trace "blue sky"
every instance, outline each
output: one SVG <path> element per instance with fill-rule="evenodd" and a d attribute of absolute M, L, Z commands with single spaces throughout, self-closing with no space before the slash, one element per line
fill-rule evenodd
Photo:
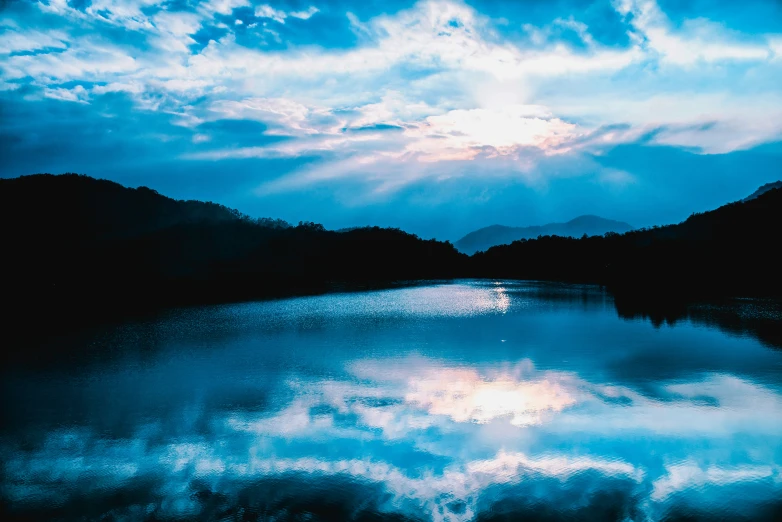
<path fill-rule="evenodd" d="M 254 215 L 318 221 L 332 228 L 368 224 L 400 227 L 423 236 L 454 239 L 475 228 L 495 223 L 530 225 L 592 213 L 642 226 L 674 222 L 749 194 L 761 184 L 782 178 L 782 4 L 777 0 L 612 0 L 442 1 L 402 2 L 365 0 L 262 2 L 247 0 L 172 1 L 132 0 L 11 0 L 0 7 L 0 175 L 5 177 L 40 172 L 79 172 L 135 186 L 144 184 L 173 197 L 215 200 Z"/>

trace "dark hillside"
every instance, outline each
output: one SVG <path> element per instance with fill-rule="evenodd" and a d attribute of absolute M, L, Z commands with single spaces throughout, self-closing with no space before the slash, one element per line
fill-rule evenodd
<path fill-rule="evenodd" d="M 495 247 L 469 258 L 449 243 L 422 239 L 397 229 L 361 228 L 332 232 L 313 222 L 292 226 L 280 220 L 254 219 L 218 204 L 170 199 L 146 188 L 130 189 L 112 182 L 74 175 L 38 175 L 0 181 L 0 228 L 2 243 L 3 302 L 7 321 L 21 323 L 33 317 L 76 322 L 179 304 L 204 303 L 305 293 L 410 280 L 468 277 L 535 279 L 597 283 L 607 285 L 627 309 L 635 309 L 635 301 L 645 306 L 656 300 L 666 302 L 706 297 L 782 295 L 780 244 L 782 217 L 782 189 L 769 189 L 754 198 L 695 215 L 680 224 L 583 238 L 544 236 Z"/>
<path fill-rule="evenodd" d="M 219 204 L 173 200 L 146 188 L 130 189 L 112 182 L 74 175 L 38 175 L 0 181 L 0 225 L 4 250 L 0 266 L 4 277 L 4 303 L 12 305 L 18 315 L 29 317 L 37 313 L 47 316 L 100 315 L 152 308 L 159 306 L 253 298 L 323 290 L 333 284 L 350 285 L 414 279 L 455 277 L 463 273 L 466 256 L 458 253 L 450 243 L 428 241 L 395 229 L 364 228 L 338 233 L 309 222 L 293 226 L 279 220 L 250 218 Z"/>
<path fill-rule="evenodd" d="M 782 291 L 780 246 L 782 217 L 782 189 L 773 189 L 752 200 L 729 204 L 712 211 L 693 215 L 681 224 L 580 239 L 551 236 L 514 242 L 510 245 L 495 247 L 474 257 L 474 271 L 486 277 L 507 277 L 527 279 L 545 279 L 602 283 L 619 292 L 639 291 L 642 296 L 648 293 L 710 296 L 715 295 L 779 295 Z"/>

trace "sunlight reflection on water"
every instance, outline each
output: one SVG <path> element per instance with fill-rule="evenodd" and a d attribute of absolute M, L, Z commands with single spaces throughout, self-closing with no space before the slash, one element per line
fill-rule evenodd
<path fill-rule="evenodd" d="M 77 362 L 54 370 L 26 367 L 5 371 L 3 392 L 13 403 L 4 411 L 2 497 L 10 516 L 43 518 L 331 520 L 402 519 L 453 521 L 501 519 L 658 520 L 678 518 L 776 520 L 782 507 L 782 354 L 755 341 L 685 322 L 656 329 L 649 322 L 619 320 L 606 295 L 596 288 L 511 282 L 465 283 L 183 310 L 155 322 L 128 324 L 83 340 L 105 347 L 115 358 Z"/>

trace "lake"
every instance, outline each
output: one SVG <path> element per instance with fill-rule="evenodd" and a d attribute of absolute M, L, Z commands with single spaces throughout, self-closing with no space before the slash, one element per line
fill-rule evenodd
<path fill-rule="evenodd" d="M 460 282 L 175 310 L 147 319 L 98 328 L 52 342 L 64 355 L 53 362 L 34 358 L 2 368 L 2 518 L 105 520 L 617 520 L 782 520 L 782 350 L 742 326 L 761 320 L 767 335 L 778 334 L 782 319 L 778 306 L 749 300 L 693 314 L 673 323 L 620 316 L 610 295 L 596 287 L 520 282 Z M 27 351 L 24 338 L 6 342 L 6 350 Z"/>

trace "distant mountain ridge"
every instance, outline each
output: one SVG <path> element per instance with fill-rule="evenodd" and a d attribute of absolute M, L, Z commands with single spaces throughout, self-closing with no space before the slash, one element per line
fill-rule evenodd
<path fill-rule="evenodd" d="M 746 202 L 757 198 L 762 195 L 771 190 L 776 189 L 782 188 L 782 180 L 774 182 L 768 183 L 764 185 L 759 188 L 749 196 L 741 201 Z"/>
<path fill-rule="evenodd" d="M 582 215 L 564 223 L 551 223 L 539 226 L 517 227 L 494 225 L 475 230 L 454 243 L 455 247 L 460 251 L 469 255 L 499 245 L 508 244 L 521 239 L 531 239 L 540 236 L 554 235 L 564 237 L 575 237 L 601 235 L 609 232 L 624 233 L 633 230 L 632 226 L 624 222 L 607 219 L 593 215 Z"/>
<path fill-rule="evenodd" d="M 754 198 L 727 204 L 713 210 L 693 214 L 682 223 L 634 230 L 621 234 L 610 234 L 579 239 L 553 236 L 517 241 L 507 245 L 499 245 L 471 257 L 471 273 L 485 278 L 551 280 L 601 284 L 606 286 L 617 300 L 644 304 L 725 297 L 763 296 L 779 298 L 782 294 L 782 274 L 779 261 L 778 246 L 782 238 L 782 188 L 771 188 Z"/>

